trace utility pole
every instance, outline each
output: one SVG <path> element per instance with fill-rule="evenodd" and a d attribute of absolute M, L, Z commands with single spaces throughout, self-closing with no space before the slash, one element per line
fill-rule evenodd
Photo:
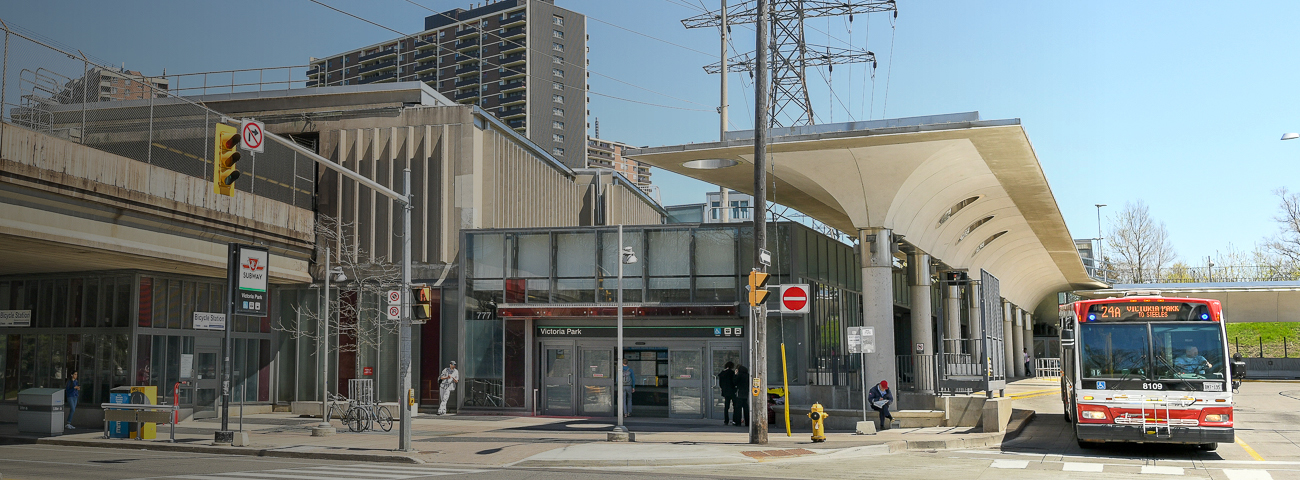
<path fill-rule="evenodd" d="M 755 269 L 765 272 L 760 253 L 766 248 L 766 175 L 765 171 L 768 127 L 768 37 L 769 0 L 757 0 L 756 39 L 755 109 L 754 132 L 754 228 L 755 248 L 753 262 Z M 766 395 L 766 305 L 752 306 L 751 317 L 753 324 L 750 329 L 753 341 L 750 346 L 753 360 L 751 367 L 753 385 L 759 389 L 760 396 L 751 396 L 750 411 L 750 444 L 768 444 L 768 434 Z"/>
<path fill-rule="evenodd" d="M 719 109 L 720 117 L 720 141 L 725 142 L 728 118 L 728 74 L 727 69 L 728 41 L 727 4 L 726 0 L 721 0 L 720 19 L 721 46 L 720 61 L 721 68 L 720 73 L 720 105 Z M 729 223 L 729 187 L 719 186 L 719 206 L 715 211 L 721 223 Z"/>
<path fill-rule="evenodd" d="M 1101 222 L 1100 211 L 1101 208 L 1107 206 L 1106 204 L 1094 204 L 1097 210 L 1098 230 L 1096 260 L 1095 264 L 1098 275 L 1104 280 L 1108 278 L 1106 275 L 1104 267 L 1103 244 L 1102 226 Z"/>
<path fill-rule="evenodd" d="M 403 174 L 403 194 L 406 200 L 400 205 L 403 210 L 402 220 L 403 224 L 402 244 L 403 254 L 402 277 L 402 313 L 400 317 L 399 352 L 399 384 L 400 390 L 398 399 L 400 414 L 399 437 L 399 451 L 407 452 L 412 451 L 412 423 L 411 400 L 413 393 L 411 389 L 412 340 L 411 323 L 412 304 L 410 296 L 411 291 L 410 287 L 412 272 L 412 247 L 411 212 L 413 205 L 411 186 L 411 171 L 408 165 Z"/>

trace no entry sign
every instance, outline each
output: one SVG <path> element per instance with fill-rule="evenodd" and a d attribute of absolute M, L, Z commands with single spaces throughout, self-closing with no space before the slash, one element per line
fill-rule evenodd
<path fill-rule="evenodd" d="M 260 153 L 264 153 L 264 123 L 250 120 L 244 120 L 241 124 L 240 130 L 241 142 L 245 149 L 251 152 Z"/>
<path fill-rule="evenodd" d="M 780 309 L 782 313 L 807 313 L 809 310 L 809 295 L 810 289 L 808 285 L 804 284 L 798 284 L 796 285 L 782 285 L 780 289 Z"/>

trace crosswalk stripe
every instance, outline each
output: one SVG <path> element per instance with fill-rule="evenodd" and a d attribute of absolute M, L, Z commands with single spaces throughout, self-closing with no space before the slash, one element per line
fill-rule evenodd
<path fill-rule="evenodd" d="M 342 477 L 335 475 L 324 476 L 316 474 L 321 472 L 300 472 L 304 475 L 299 475 L 287 473 L 271 473 L 274 472 L 285 472 L 282 470 L 275 471 L 258 471 L 215 473 L 202 476 L 208 479 L 221 479 L 225 480 L 236 479 L 289 479 L 312 480 L 323 480 L 327 479 L 334 480 Z M 383 477 L 386 478 L 410 478 L 413 476 L 400 476 L 398 477 Z M 364 480 L 379 480 L 372 478 Z M 187 475 L 185 478 L 194 478 Z"/>
<path fill-rule="evenodd" d="M 1184 468 L 1179 467 L 1144 465 L 1141 468 L 1141 473 L 1146 474 L 1182 475 L 1184 474 Z"/>
<path fill-rule="evenodd" d="M 415 466 L 407 466 L 388 464 L 378 464 L 374 465 L 326 465 L 306 467 L 300 469 L 315 469 L 336 470 L 341 468 L 360 469 L 368 471 L 383 471 L 409 473 L 423 475 L 427 475 L 431 472 L 470 473 L 480 473 L 488 470 L 478 469 L 451 468 L 443 467 Z"/>
<path fill-rule="evenodd" d="M 1271 474 L 1265 470 L 1253 469 L 1224 469 L 1223 471 L 1226 477 L 1230 480 L 1273 480 Z"/>
<path fill-rule="evenodd" d="M 1092 463 L 1064 462 L 1062 470 L 1064 471 L 1083 472 L 1103 472 L 1104 464 Z"/>
<path fill-rule="evenodd" d="M 1013 460 L 998 460 L 994 460 L 990 466 L 991 468 L 1010 469 L 1023 469 L 1027 468 L 1029 461 Z"/>

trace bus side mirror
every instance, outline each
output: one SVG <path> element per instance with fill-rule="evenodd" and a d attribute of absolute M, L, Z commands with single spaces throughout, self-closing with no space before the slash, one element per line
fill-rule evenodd
<path fill-rule="evenodd" d="M 1074 337 L 1075 331 L 1072 329 L 1066 329 L 1060 331 L 1060 338 L 1062 345 L 1074 345 L 1075 335 Z"/>
<path fill-rule="evenodd" d="M 1244 379 L 1246 375 L 1247 371 L 1247 367 L 1245 362 L 1240 360 L 1232 360 L 1232 378 L 1237 379 Z"/>

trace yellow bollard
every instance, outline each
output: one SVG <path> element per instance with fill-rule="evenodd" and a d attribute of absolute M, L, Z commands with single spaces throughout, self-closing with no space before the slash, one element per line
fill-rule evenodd
<path fill-rule="evenodd" d="M 812 420 L 812 426 L 813 432 L 811 440 L 816 443 L 824 442 L 826 438 L 824 434 L 824 421 L 829 415 L 823 411 L 823 407 L 819 403 L 815 403 L 811 408 L 808 415 Z"/>
<path fill-rule="evenodd" d="M 783 390 L 782 394 L 784 407 L 784 416 L 787 435 L 788 437 L 792 435 L 791 428 L 789 410 L 790 400 L 789 396 L 788 377 L 786 362 L 786 355 L 784 343 L 781 343 L 782 366 L 783 376 Z"/>

